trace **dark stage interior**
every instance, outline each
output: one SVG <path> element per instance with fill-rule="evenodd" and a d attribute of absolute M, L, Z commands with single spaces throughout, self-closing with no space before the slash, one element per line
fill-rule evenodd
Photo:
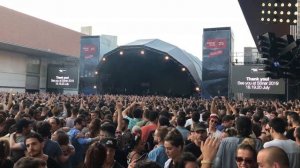
<path fill-rule="evenodd" d="M 119 50 L 109 53 L 103 57 L 105 60 L 102 59 L 98 67 L 98 93 L 107 94 L 119 94 L 142 95 L 154 95 L 177 96 L 190 96 L 196 93 L 195 88 L 196 86 L 194 80 L 187 70 L 188 69 L 182 70 L 183 66 L 170 56 L 166 59 L 167 54 L 151 49 L 131 48 L 129 49 Z M 140 54 L 143 49 L 144 54 Z M 121 55 L 119 51 L 123 52 Z"/>

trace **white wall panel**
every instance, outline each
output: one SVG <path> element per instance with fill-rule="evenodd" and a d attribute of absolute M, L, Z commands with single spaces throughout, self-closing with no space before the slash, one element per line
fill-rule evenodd
<path fill-rule="evenodd" d="M 25 87 L 26 77 L 26 67 L 27 63 L 26 56 L 24 55 L 12 53 L 4 51 L 0 51 L 0 87 L 20 87 L 24 88 Z"/>

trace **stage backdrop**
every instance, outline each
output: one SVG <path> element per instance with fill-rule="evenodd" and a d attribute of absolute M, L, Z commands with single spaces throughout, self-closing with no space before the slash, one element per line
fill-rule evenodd
<path fill-rule="evenodd" d="M 229 74 L 230 72 L 229 65 L 231 61 L 232 46 L 232 42 L 231 27 L 226 27 L 224 28 L 209 28 L 203 30 L 203 50 L 202 73 L 202 98 L 208 98 L 216 96 L 228 96 L 229 84 Z"/>

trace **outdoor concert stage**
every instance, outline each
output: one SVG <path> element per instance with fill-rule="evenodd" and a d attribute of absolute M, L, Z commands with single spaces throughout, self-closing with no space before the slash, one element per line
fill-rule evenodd
<path fill-rule="evenodd" d="M 129 44 L 116 48 L 103 56 L 98 66 L 98 76 L 97 87 L 98 93 L 109 94 L 124 94 L 147 95 L 185 96 L 191 96 L 199 93 L 201 80 L 201 62 L 198 58 L 175 46 L 157 39 L 152 40 L 139 40 Z"/>

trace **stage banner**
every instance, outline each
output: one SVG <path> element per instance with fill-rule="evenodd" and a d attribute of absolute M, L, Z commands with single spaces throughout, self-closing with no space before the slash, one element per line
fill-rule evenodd
<path fill-rule="evenodd" d="M 99 65 L 100 53 L 100 36 L 82 36 L 81 39 L 81 43 L 80 64 L 80 78 L 79 91 L 80 93 L 89 94 L 95 94 L 96 92 L 95 86 L 97 86 L 96 81 L 95 83 L 96 79 L 97 73 L 96 74 L 98 63 Z"/>
<path fill-rule="evenodd" d="M 98 36 L 83 36 L 81 39 L 81 44 L 80 63 L 80 77 L 93 77 L 95 71 L 94 71 L 97 66 L 99 62 L 100 52 L 100 37 Z"/>
<path fill-rule="evenodd" d="M 216 96 L 228 96 L 229 85 L 228 80 L 229 82 L 229 71 L 230 71 L 229 67 L 231 56 L 231 51 L 232 47 L 231 45 L 232 41 L 231 37 L 231 29 L 228 27 L 224 28 L 209 28 L 203 30 L 203 50 L 202 73 L 202 98 L 210 98 Z"/>

